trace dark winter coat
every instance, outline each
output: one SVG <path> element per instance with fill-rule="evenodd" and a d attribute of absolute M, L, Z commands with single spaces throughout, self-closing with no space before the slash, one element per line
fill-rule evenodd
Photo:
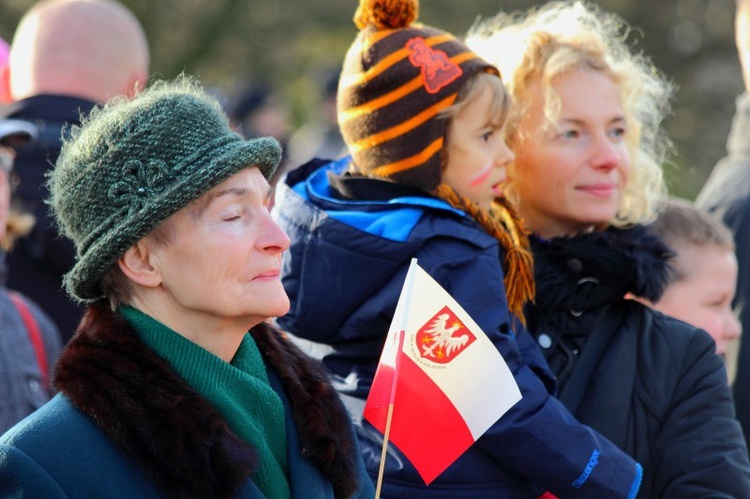
<path fill-rule="evenodd" d="M 290 313 L 278 321 L 282 328 L 304 339 L 310 352 L 322 359 L 333 373 L 336 386 L 349 403 L 354 417 L 360 418 L 411 258 L 451 294 L 488 336 L 513 372 L 523 398 L 427 488 L 405 456 L 392 447 L 387 457 L 383 493 L 385 497 L 515 498 L 536 497 L 531 481 L 561 497 L 632 497 L 637 489 L 640 473 L 635 463 L 608 442 L 575 421 L 556 399 L 550 396 L 542 380 L 547 369 L 538 349 L 520 325 L 514 337 L 504 292 L 500 245 L 462 212 L 427 194 L 386 181 L 341 175 L 349 162 L 348 158 L 320 168 L 316 161 L 291 172 L 279 189 L 273 216 L 293 241 L 282 262 L 282 280 L 292 303 Z M 358 434 L 368 470 L 374 480 L 378 473 L 382 436 L 368 424 L 363 422 Z M 584 473 L 594 450 L 601 453 L 598 462 L 582 487 L 576 488 L 573 483 Z M 426 424 L 439 414 L 424 414 Z"/>
<path fill-rule="evenodd" d="M 0 434 L 40 407 L 50 399 L 51 391 L 43 374 L 46 367 L 49 374 L 61 351 L 61 342 L 57 329 L 45 312 L 27 297 L 19 296 L 26 305 L 38 330 L 44 355 L 38 358 L 32 334 L 27 327 L 21 313 L 11 298 L 11 291 L 4 287 L 4 254 L 0 250 L 0 402 Z M 46 361 L 46 365 L 40 365 L 40 361 Z"/>
<path fill-rule="evenodd" d="M 684 498 L 688 497 L 735 498 L 750 497 L 750 467 L 746 448 L 734 412 L 722 359 L 715 354 L 715 345 L 707 333 L 624 297 L 628 293 L 655 301 L 664 288 L 669 251 L 661 242 L 639 227 L 627 230 L 610 229 L 574 237 L 532 241 L 536 267 L 537 298 L 534 306 L 528 308 L 529 329 L 537 339 L 560 385 L 560 398 L 580 421 L 591 426 L 644 465 L 644 478 L 639 498 Z"/>
<path fill-rule="evenodd" d="M 737 288 L 734 304 L 740 311 L 740 320 L 745 333 L 741 340 L 733 389 L 737 417 L 742 426 L 746 441 L 750 443 L 750 195 L 750 94 L 746 93 L 737 98 L 737 107 L 727 145 L 727 155 L 717 163 L 703 188 L 696 199 L 696 205 L 719 217 L 730 227 L 735 239 L 738 268 Z"/>
<path fill-rule="evenodd" d="M 231 431 L 222 415 L 144 344 L 125 320 L 101 303 L 89 307 L 76 335 L 66 347 L 56 369 L 56 385 L 62 393 L 0 438 L 0 489 L 4 497 L 193 498 L 263 497 L 250 478 L 258 462 L 255 451 Z M 290 487 L 294 498 L 349 497 L 373 497 L 374 490 L 361 465 L 349 418 L 321 368 L 263 323 L 250 330 L 269 369 L 269 379 L 285 405 Z"/>
<path fill-rule="evenodd" d="M 84 310 L 70 300 L 62 287 L 62 276 L 72 268 L 75 260 L 75 249 L 72 242 L 59 234 L 48 206 L 43 202 L 49 197 L 46 185 L 46 175 L 52 168 L 60 152 L 62 128 L 66 124 L 79 124 L 81 113 L 86 114 L 95 106 L 93 102 L 73 97 L 54 95 L 40 95 L 21 100 L 1 109 L 0 118 L 10 118 L 28 121 L 39 127 L 40 139 L 34 144 L 17 150 L 14 173 L 20 181 L 13 195 L 14 199 L 35 216 L 36 223 L 31 233 L 19 239 L 8 259 L 9 266 L 8 287 L 24 294 L 42 306 L 56 324 L 64 343 L 73 335 Z"/>

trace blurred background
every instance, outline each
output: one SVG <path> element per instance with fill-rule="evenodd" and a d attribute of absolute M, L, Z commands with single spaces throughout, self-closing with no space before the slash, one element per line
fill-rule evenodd
<path fill-rule="evenodd" d="M 302 126 L 323 127 L 326 119 L 325 94 L 335 89 L 335 74 L 357 31 L 351 20 L 358 2 L 354 0 L 122 0 L 141 20 L 152 48 L 152 75 L 171 77 L 183 71 L 197 76 L 219 96 L 247 133 L 273 134 L 285 141 Z M 625 18 L 633 28 L 628 40 L 633 48 L 650 56 L 657 67 L 679 86 L 666 125 L 675 147 L 666 169 L 671 193 L 693 199 L 715 163 L 723 154 L 736 97 L 742 90 L 742 79 L 733 39 L 734 0 L 599 0 L 596 4 Z M 544 3 L 526 0 L 421 0 L 419 21 L 462 36 L 478 17 L 491 16 L 499 10 L 512 11 Z M 34 0 L 0 0 L 0 36 L 10 43 L 18 20 Z M 289 161 L 305 160 L 304 153 Z"/>

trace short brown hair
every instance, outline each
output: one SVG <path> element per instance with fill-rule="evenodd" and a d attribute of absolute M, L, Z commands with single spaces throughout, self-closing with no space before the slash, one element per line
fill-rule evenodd
<path fill-rule="evenodd" d="M 700 247 L 714 246 L 734 252 L 735 244 L 733 236 L 729 228 L 719 219 L 697 208 L 688 200 L 673 197 L 661 202 L 658 208 L 656 220 L 649 227 L 650 231 L 658 236 L 676 253 L 688 246 Z M 672 263 L 671 282 L 680 281 L 685 275 Z"/>

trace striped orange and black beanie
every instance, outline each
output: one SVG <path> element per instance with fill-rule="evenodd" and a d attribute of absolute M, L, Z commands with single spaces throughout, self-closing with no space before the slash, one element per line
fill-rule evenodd
<path fill-rule="evenodd" d="M 441 154 L 446 128 L 446 120 L 438 118 L 439 113 L 453 104 L 462 85 L 469 77 L 480 71 L 497 72 L 495 68 L 483 60 L 452 35 L 431 27 L 415 23 L 418 13 L 418 0 L 361 0 L 353 21 L 360 30 L 344 61 L 338 94 L 338 121 L 344 139 L 357 169 L 365 175 L 391 179 L 399 183 L 432 192 L 441 181 Z"/>

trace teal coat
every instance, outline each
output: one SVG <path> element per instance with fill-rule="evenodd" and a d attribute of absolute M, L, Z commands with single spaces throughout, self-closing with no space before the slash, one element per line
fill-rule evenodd
<path fill-rule="evenodd" d="M 56 371 L 56 382 L 61 391 L 53 400 L 0 437 L 0 497 L 59 498 L 264 497 L 251 479 L 258 458 L 252 448 L 233 434 L 217 411 L 178 377 L 167 364 L 143 344 L 125 322 L 101 305 L 91 306 L 78 332 L 65 350 Z M 265 324 L 251 330 L 269 368 L 269 378 L 285 405 L 290 489 L 294 498 L 374 497 L 373 486 L 363 469 L 347 414 L 317 366 Z"/>

